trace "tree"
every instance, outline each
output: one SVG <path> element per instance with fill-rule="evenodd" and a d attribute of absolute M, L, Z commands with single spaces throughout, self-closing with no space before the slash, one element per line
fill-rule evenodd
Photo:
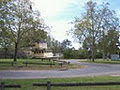
<path fill-rule="evenodd" d="M 107 37 L 108 37 L 108 48 L 109 52 L 108 50 L 109 54 L 116 54 L 118 49 L 117 45 L 116 45 L 119 41 L 119 33 L 117 31 L 113 30 L 109 30 Z M 112 48 L 112 49 L 111 50 L 111 48 Z"/>
<path fill-rule="evenodd" d="M 10 48 L 12 44 L 11 40 L 10 39 L 10 32 L 7 32 L 7 28 L 4 26 L 6 26 L 4 21 L 6 21 L 4 19 L 7 13 L 7 11 L 5 9 L 6 5 L 7 7 L 7 2 L 11 1 L 9 0 L 10 1 L 6 0 L 1 0 L 0 3 L 0 44 L 2 57 L 6 58 L 7 57 L 8 51 Z M 3 55 L 3 53 L 4 53 L 4 54 Z"/>
<path fill-rule="evenodd" d="M 11 40 L 14 44 L 15 49 L 14 54 L 14 61 L 17 61 L 17 53 L 20 48 L 27 45 L 32 43 L 32 42 L 36 40 L 40 40 L 41 36 L 42 35 L 46 36 L 46 33 L 44 31 L 45 27 L 44 27 L 45 25 L 43 19 L 40 18 L 40 13 L 37 11 L 33 11 L 32 8 L 32 2 L 29 1 L 31 0 L 4 0 L 2 3 L 2 7 L 0 9 L 1 14 L 2 18 L 1 20 L 0 18 L 0 22 L 2 22 L 1 26 L 2 26 L 1 29 L 4 30 L 4 29 L 9 31 L 7 32 L 10 32 L 10 38 Z M 3 27 L 2 25 L 3 23 L 4 25 Z M 3 11 L 5 12 L 2 12 Z"/>
<path fill-rule="evenodd" d="M 73 55 L 73 50 L 70 48 L 69 48 L 65 50 L 64 49 L 63 54 L 65 59 L 70 59 L 75 57 L 73 57 L 74 53 Z"/>
<path fill-rule="evenodd" d="M 85 43 L 89 43 L 89 47 L 92 53 L 91 52 L 92 57 L 92 61 L 94 61 L 95 58 L 96 46 L 97 45 L 99 40 L 102 35 L 103 32 L 106 33 L 108 32 L 106 31 L 111 29 L 109 28 L 114 28 L 116 30 L 118 29 L 114 27 L 119 27 L 118 21 L 118 17 L 117 19 L 113 10 L 112 12 L 108 7 L 109 4 L 108 3 L 104 4 L 100 5 L 102 6 L 97 6 L 97 3 L 96 2 L 88 1 L 85 5 L 85 11 L 81 16 L 81 18 L 76 18 L 74 22 L 75 26 L 74 25 L 75 29 L 72 30 L 72 32 L 74 36 L 74 37 L 78 39 L 80 43 L 82 43 L 86 41 L 88 41 Z M 85 40 L 86 39 L 88 40 Z"/>
<path fill-rule="evenodd" d="M 48 47 L 53 50 L 54 55 L 57 53 L 61 53 L 62 52 L 61 48 L 61 44 L 57 39 L 56 41 L 53 37 L 52 39 L 49 35 L 48 40 Z"/>
<path fill-rule="evenodd" d="M 118 48 L 116 44 L 119 42 L 119 35 L 118 31 L 113 30 L 109 30 L 107 34 L 102 38 L 101 39 L 99 42 L 98 46 L 100 51 L 103 51 L 103 42 L 104 44 L 104 51 L 105 55 L 109 54 L 113 54 L 117 53 Z M 105 41 L 104 42 L 104 40 L 105 40 Z M 112 49 L 111 50 L 111 48 L 112 48 Z"/>
<path fill-rule="evenodd" d="M 101 10 L 99 11 L 101 18 L 101 31 L 100 35 L 101 35 L 99 39 L 101 42 L 101 38 L 102 38 L 102 42 L 101 47 L 103 48 L 101 48 L 103 56 L 103 60 L 105 60 L 105 56 L 107 52 L 108 42 L 109 44 L 108 39 L 107 37 L 109 36 L 105 36 L 110 32 L 112 31 L 110 30 L 114 30 L 114 31 L 119 33 L 119 19 L 115 16 L 117 16 L 115 12 L 115 11 L 109 9 L 109 5 L 111 4 L 107 3 L 103 3 Z"/>
<path fill-rule="evenodd" d="M 63 51 L 67 49 L 72 46 L 71 43 L 71 41 L 67 39 L 63 40 L 63 42 L 61 44 L 62 49 Z"/>
<path fill-rule="evenodd" d="M 86 53 L 86 58 L 91 59 L 91 55 L 92 57 L 91 52 L 92 51 L 90 47 L 91 47 L 91 43 L 89 39 L 89 36 L 88 38 L 84 38 L 86 39 L 84 40 L 82 46 L 84 51 L 85 49 Z"/>
<path fill-rule="evenodd" d="M 8 52 L 11 48 L 12 47 L 12 43 L 9 37 L 10 37 L 10 35 L 8 31 L 7 33 L 5 29 L 4 31 L 1 31 L 0 36 L 0 45 L 1 49 L 4 49 L 0 52 L 4 52 L 4 58 L 7 58 Z M 6 34 L 7 34 L 7 35 L 6 36 Z"/>

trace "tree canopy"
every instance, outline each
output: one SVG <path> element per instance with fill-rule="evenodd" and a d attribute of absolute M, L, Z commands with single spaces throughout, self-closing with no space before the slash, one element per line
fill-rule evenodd
<path fill-rule="evenodd" d="M 27 45 L 32 43 L 41 39 L 45 39 L 47 34 L 44 30 L 45 30 L 46 26 L 43 19 L 40 16 L 40 12 L 32 10 L 32 2 L 29 0 L 3 0 L 2 2 L 1 0 L 0 7 L 0 26 L 2 31 L 3 31 L 7 30 L 5 31 L 9 32 L 10 39 L 13 43 L 15 48 L 13 49 L 15 49 L 14 56 L 14 61 L 16 61 L 17 57 L 17 53 L 20 48 Z M 7 32 L 6 35 L 7 36 L 8 36 Z"/>
<path fill-rule="evenodd" d="M 115 11 L 109 9 L 109 3 L 104 3 L 101 5 L 97 5 L 97 3 L 90 0 L 91 1 L 89 1 L 85 4 L 85 8 L 84 13 L 83 12 L 79 18 L 75 18 L 74 25 L 74 29 L 72 29 L 72 32 L 75 38 L 78 39 L 79 42 L 82 43 L 84 42 L 84 45 L 87 45 L 89 48 L 91 52 L 92 60 L 93 62 L 95 58 L 95 54 L 97 47 L 97 45 L 100 39 L 100 38 L 104 36 L 103 34 L 105 34 L 109 33 L 110 30 L 119 31 L 119 20 L 116 16 L 116 15 Z M 104 53 L 104 48 L 103 51 Z"/>

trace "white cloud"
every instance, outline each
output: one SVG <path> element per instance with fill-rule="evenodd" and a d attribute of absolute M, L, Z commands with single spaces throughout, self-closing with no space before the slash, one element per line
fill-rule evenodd
<path fill-rule="evenodd" d="M 51 21 L 47 23 L 49 26 L 52 26 L 51 30 L 51 34 L 54 38 L 55 36 L 55 39 L 61 41 L 69 37 L 66 35 L 66 31 L 70 30 L 71 26 L 67 23 L 70 21 L 59 20 L 61 21 Z"/>
<path fill-rule="evenodd" d="M 46 18 L 47 17 L 49 17 L 57 15 L 66 8 L 66 7 L 69 3 L 70 0 L 31 0 L 35 3 L 35 7 L 34 5 L 35 9 L 40 10 L 40 11 L 42 14 L 42 16 Z"/>

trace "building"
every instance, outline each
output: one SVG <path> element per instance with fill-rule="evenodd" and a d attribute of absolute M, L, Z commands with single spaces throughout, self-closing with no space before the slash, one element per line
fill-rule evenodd
<path fill-rule="evenodd" d="M 53 54 L 51 49 L 50 51 L 47 47 L 47 43 L 45 42 L 40 42 L 42 41 L 38 42 L 35 42 L 35 44 L 33 46 L 29 47 L 26 48 L 25 52 L 28 58 L 35 58 L 48 57 L 53 57 Z"/>

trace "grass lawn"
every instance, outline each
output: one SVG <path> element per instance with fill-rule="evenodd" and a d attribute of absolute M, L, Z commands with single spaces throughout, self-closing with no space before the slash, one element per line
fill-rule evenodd
<path fill-rule="evenodd" d="M 82 59 L 84 60 L 80 60 L 80 62 L 84 62 L 93 63 L 97 63 L 108 64 L 120 64 L 120 60 L 118 61 L 113 61 L 109 59 L 109 60 L 96 59 L 94 60 L 96 61 L 92 62 L 92 60 Z"/>
<path fill-rule="evenodd" d="M 19 89 L 14 88 L 16 89 L 11 88 L 13 89 L 4 89 L 7 90 L 46 90 L 46 87 L 43 87 L 39 86 L 41 87 L 36 87 L 32 86 L 32 83 L 37 83 L 35 82 L 40 83 L 46 83 L 47 81 L 51 81 L 53 83 L 58 82 L 58 83 L 77 82 L 106 82 L 110 81 L 111 82 L 116 82 L 114 81 L 118 82 L 120 81 L 120 77 L 104 76 L 100 77 L 88 77 L 72 78 L 56 78 L 40 79 L 0 79 L 1 82 L 5 82 L 7 84 L 19 84 L 23 87 Z M 108 85 L 106 86 L 83 86 L 67 87 L 52 87 L 52 90 L 120 90 L 120 85 Z"/>
<path fill-rule="evenodd" d="M 49 62 L 49 60 L 45 60 L 43 61 L 40 59 L 18 59 L 16 64 L 13 65 L 13 66 L 10 64 L 2 64 L 4 63 L 0 64 L 0 70 L 47 70 L 62 69 L 71 69 L 82 68 L 84 67 L 80 65 L 76 65 L 70 64 L 69 65 L 67 64 L 63 65 L 62 67 L 56 62 Z M 24 63 L 23 65 L 23 62 L 36 63 L 50 64 L 54 64 L 56 65 L 52 65 L 52 67 L 49 65 L 42 65 L 36 64 L 38 65 L 34 64 L 28 64 L 27 68 Z M 14 60 L 12 59 L 0 59 L 0 62 L 11 62 Z"/>

